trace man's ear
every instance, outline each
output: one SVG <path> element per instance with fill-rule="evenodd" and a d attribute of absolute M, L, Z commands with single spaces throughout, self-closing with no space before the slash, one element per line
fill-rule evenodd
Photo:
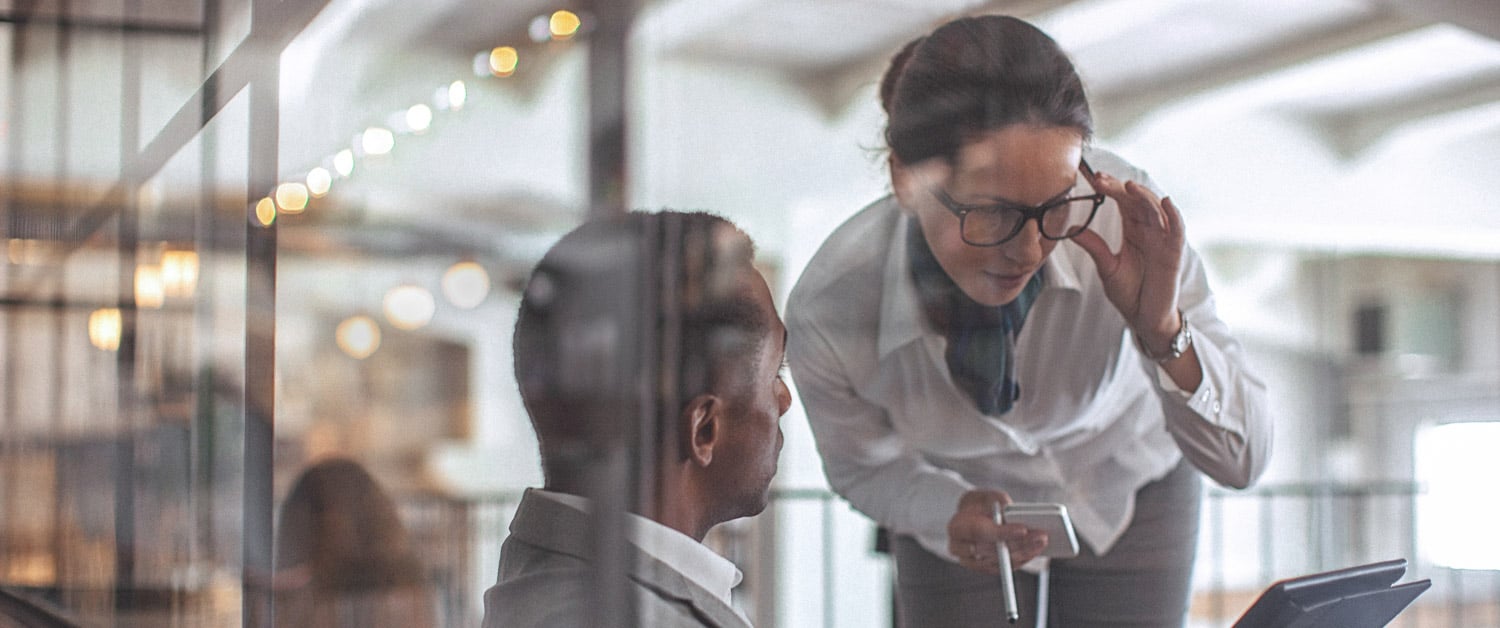
<path fill-rule="evenodd" d="M 725 406 L 724 400 L 712 394 L 702 394 L 693 398 L 684 408 L 682 424 L 686 441 L 685 457 L 696 465 L 707 467 L 712 461 L 715 447 L 723 436 L 723 413 Z"/>

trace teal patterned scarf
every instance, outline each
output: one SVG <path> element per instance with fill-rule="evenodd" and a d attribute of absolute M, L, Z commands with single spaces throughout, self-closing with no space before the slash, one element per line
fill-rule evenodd
<path fill-rule="evenodd" d="M 927 244 L 917 221 L 912 217 L 909 224 L 908 246 L 912 274 L 925 315 L 947 338 L 946 361 L 954 380 L 974 401 L 982 413 L 996 417 L 1007 413 L 1021 394 L 1020 385 L 1015 381 L 1014 344 L 1029 310 L 1042 288 L 1042 273 L 1037 271 L 1013 302 L 996 307 L 982 305 L 965 295 L 940 266 Z"/>

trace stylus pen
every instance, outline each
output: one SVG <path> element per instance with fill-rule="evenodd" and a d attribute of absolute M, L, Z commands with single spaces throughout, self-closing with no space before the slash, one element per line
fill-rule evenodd
<path fill-rule="evenodd" d="M 1005 608 L 1008 622 L 1013 624 L 1019 622 L 1019 613 L 1010 553 L 1005 542 L 1001 541 L 996 543 L 1001 581 L 1005 604 Z M 1001 505 L 997 502 L 992 505 L 994 522 L 998 525 L 1003 525 L 1002 510 Z"/>

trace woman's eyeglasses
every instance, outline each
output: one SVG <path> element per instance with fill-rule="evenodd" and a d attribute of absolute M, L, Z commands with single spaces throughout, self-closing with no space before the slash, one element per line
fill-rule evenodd
<path fill-rule="evenodd" d="M 1085 196 L 1069 197 L 1034 207 L 1005 203 L 978 205 L 967 205 L 956 202 L 940 187 L 933 192 L 941 204 L 960 219 L 961 226 L 960 233 L 964 242 L 973 246 L 987 247 L 1000 245 L 1014 238 L 1023 228 L 1027 221 L 1036 220 L 1042 237 L 1052 240 L 1070 239 L 1085 230 L 1106 198 L 1101 192 Z M 1090 176 L 1093 172 L 1086 162 L 1080 162 L 1080 169 Z"/>

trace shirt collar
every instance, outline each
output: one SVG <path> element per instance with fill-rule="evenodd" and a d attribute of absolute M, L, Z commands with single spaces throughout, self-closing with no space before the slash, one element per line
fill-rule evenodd
<path fill-rule="evenodd" d="M 732 607 L 732 589 L 741 582 L 743 574 L 734 564 L 693 538 L 653 520 L 633 513 L 626 513 L 628 524 L 625 534 L 626 539 L 644 553 L 678 571 L 686 578 L 714 595 Z M 531 489 L 537 495 L 586 513 L 592 506 L 587 498 L 575 495 L 539 489 Z"/>
<path fill-rule="evenodd" d="M 911 261 L 906 243 L 911 222 L 893 196 L 886 199 L 897 214 L 891 238 L 886 244 L 887 257 L 882 275 L 879 334 L 877 340 L 878 357 L 882 359 L 893 351 L 927 334 L 938 335 L 926 321 L 921 306 L 920 298 L 909 270 Z M 1049 256 L 1041 271 L 1043 275 L 1043 293 L 1053 290 L 1081 291 L 1080 266 L 1076 257 L 1087 254 L 1070 240 L 1059 243 Z M 1080 176 L 1077 186 L 1086 186 Z"/>

